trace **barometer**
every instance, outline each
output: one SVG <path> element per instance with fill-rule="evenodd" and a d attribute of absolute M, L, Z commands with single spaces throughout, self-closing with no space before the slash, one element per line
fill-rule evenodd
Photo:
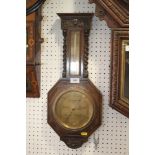
<path fill-rule="evenodd" d="M 65 142 L 68 147 L 73 148 L 79 148 L 83 143 L 87 141 L 89 136 L 100 126 L 101 122 L 102 97 L 100 92 L 88 78 L 88 40 L 89 34 L 91 27 L 91 22 L 93 15 L 92 13 L 58 13 L 58 15 L 61 19 L 61 27 L 63 31 L 64 42 L 63 49 L 63 70 L 62 77 L 54 86 L 48 93 L 48 120 L 47 118 L 49 124 L 55 131 L 60 137 L 61 140 Z"/>

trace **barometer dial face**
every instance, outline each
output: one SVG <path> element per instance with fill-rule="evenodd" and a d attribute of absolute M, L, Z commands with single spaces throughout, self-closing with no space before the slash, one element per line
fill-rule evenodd
<path fill-rule="evenodd" d="M 84 127 L 90 122 L 93 115 L 93 104 L 92 100 L 89 95 L 86 94 L 78 91 L 68 91 L 60 96 L 55 103 L 53 107 L 53 113 L 55 118 L 58 122 L 61 125 L 66 128 L 71 129 L 75 129 L 73 130 L 79 129 Z"/>

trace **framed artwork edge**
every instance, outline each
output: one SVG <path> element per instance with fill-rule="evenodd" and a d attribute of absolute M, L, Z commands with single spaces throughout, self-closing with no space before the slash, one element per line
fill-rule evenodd
<path fill-rule="evenodd" d="M 110 104 L 109 104 L 112 108 L 116 110 L 125 116 L 129 118 L 129 100 L 128 102 L 122 99 L 120 96 L 121 82 L 122 84 L 121 74 L 122 70 L 121 72 L 121 53 L 122 52 L 121 43 L 123 39 L 128 40 L 129 40 L 129 29 L 127 28 L 115 28 L 117 29 L 112 29 L 112 36 L 111 53 L 111 80 L 110 97 Z"/>

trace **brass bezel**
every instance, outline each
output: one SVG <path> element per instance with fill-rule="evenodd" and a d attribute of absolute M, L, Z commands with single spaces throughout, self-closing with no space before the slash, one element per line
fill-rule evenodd
<path fill-rule="evenodd" d="M 54 101 L 53 100 L 53 105 L 51 110 L 53 111 L 51 111 L 53 114 L 53 116 L 55 120 L 59 125 L 65 129 L 70 130 L 71 130 L 75 131 L 80 130 L 87 127 L 91 122 L 94 117 L 95 105 L 94 107 L 95 101 L 93 99 L 85 90 L 74 87 L 72 88 L 68 88 L 67 90 L 61 91 L 63 92 L 58 95 L 57 93 L 57 95 Z M 91 106 L 92 104 L 92 112 L 91 116 L 88 121 L 84 123 L 85 124 L 77 128 L 74 128 L 70 127 L 58 119 L 56 115 L 55 108 L 56 105 L 59 99 L 65 94 L 70 92 L 74 92 L 72 91 L 77 92 L 84 94 L 86 97 L 87 95 L 88 101 L 89 99 Z"/>

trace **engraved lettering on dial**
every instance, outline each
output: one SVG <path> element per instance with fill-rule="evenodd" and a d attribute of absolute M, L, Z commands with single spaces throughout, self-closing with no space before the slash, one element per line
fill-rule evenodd
<path fill-rule="evenodd" d="M 78 129 L 83 127 L 87 125 L 90 121 L 93 115 L 93 105 L 92 101 L 88 95 L 84 93 L 82 93 L 78 91 L 69 91 L 60 96 L 56 102 L 53 110 L 55 117 L 60 124 L 61 125 L 64 127 L 72 129 Z"/>

